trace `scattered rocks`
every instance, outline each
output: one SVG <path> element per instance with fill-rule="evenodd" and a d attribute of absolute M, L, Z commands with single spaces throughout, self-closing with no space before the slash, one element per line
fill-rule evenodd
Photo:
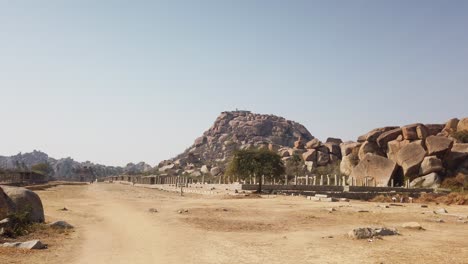
<path fill-rule="evenodd" d="M 420 224 L 416 222 L 409 222 L 402 224 L 402 227 L 407 229 L 420 230 L 424 230 Z"/>
<path fill-rule="evenodd" d="M 428 205 L 423 204 L 419 207 L 424 208 L 428 208 Z"/>
<path fill-rule="evenodd" d="M 54 222 L 48 225 L 51 226 L 49 227 L 60 229 L 72 229 L 75 227 L 65 221 L 57 221 L 55 222 Z"/>
<path fill-rule="evenodd" d="M 156 213 L 159 211 L 155 208 L 150 208 L 148 211 L 151 213 Z"/>
<path fill-rule="evenodd" d="M 367 213 L 370 211 L 366 210 L 360 209 L 355 212 L 362 213 Z"/>
<path fill-rule="evenodd" d="M 25 249 L 30 249 L 28 250 L 35 249 L 43 249 L 47 248 L 47 245 L 43 244 L 40 240 L 32 240 L 30 241 L 22 242 L 4 243 L 3 242 L 2 247 L 7 247 Z"/>
<path fill-rule="evenodd" d="M 330 213 L 337 211 L 335 208 L 329 208 L 326 210 Z"/>
<path fill-rule="evenodd" d="M 366 227 L 364 228 L 358 228 L 354 229 L 349 232 L 348 233 L 348 237 L 355 239 L 366 239 L 375 237 L 380 236 L 386 236 L 397 235 L 399 234 L 397 230 L 383 227 L 379 228 L 374 228 Z"/>
<path fill-rule="evenodd" d="M 61 211 L 67 211 L 70 210 L 65 207 L 62 208 L 58 210 Z"/>

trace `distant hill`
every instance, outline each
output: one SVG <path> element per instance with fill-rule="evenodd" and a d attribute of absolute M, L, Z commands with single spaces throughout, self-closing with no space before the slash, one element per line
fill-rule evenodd
<path fill-rule="evenodd" d="M 151 166 L 143 162 L 136 164 L 130 163 L 125 167 L 121 167 L 107 166 L 93 163 L 89 161 L 83 162 L 78 162 L 71 158 L 67 158 L 57 159 L 50 157 L 44 152 L 34 150 L 33 152 L 27 153 L 22 153 L 12 156 L 0 156 L 0 168 L 12 170 L 30 170 L 34 165 L 41 164 L 48 164 L 50 169 L 49 177 L 65 180 L 87 180 L 114 175 L 118 175 L 123 173 L 136 174 L 142 173 L 151 170 Z"/>

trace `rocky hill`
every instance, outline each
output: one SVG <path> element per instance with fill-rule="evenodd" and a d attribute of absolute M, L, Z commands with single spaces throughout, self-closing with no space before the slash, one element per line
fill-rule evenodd
<path fill-rule="evenodd" d="M 125 167 L 121 167 L 107 166 L 93 163 L 89 161 L 83 162 L 78 162 L 71 158 L 53 159 L 43 152 L 34 150 L 33 152 L 27 153 L 22 153 L 12 156 L 0 156 L 0 168 L 12 170 L 31 170 L 34 165 L 41 164 L 47 164 L 49 167 L 48 177 L 65 180 L 90 180 L 96 178 L 122 174 L 122 173 L 137 174 L 146 172 L 152 169 L 151 166 L 143 162 L 136 164 L 130 163 Z"/>
<path fill-rule="evenodd" d="M 186 173 L 196 176 L 208 172 L 215 176 L 223 173 L 223 168 L 234 150 L 238 149 L 261 148 L 268 148 L 281 154 L 285 161 L 291 156 L 295 154 L 301 155 L 307 151 L 306 146 L 308 142 L 316 142 L 313 144 L 309 145 L 309 149 L 320 148 L 321 151 L 317 151 L 316 154 L 327 153 L 319 157 L 325 156 L 320 159 L 323 166 L 330 161 L 329 156 L 330 151 L 327 146 L 323 146 L 304 126 L 296 122 L 288 120 L 282 117 L 271 115 L 258 114 L 247 111 L 234 111 L 230 112 L 222 112 L 215 121 L 211 128 L 206 131 L 183 153 L 172 159 L 161 162 L 158 167 L 160 172 L 177 173 L 175 174 Z M 312 161 L 313 154 L 310 154 L 309 161 Z"/>

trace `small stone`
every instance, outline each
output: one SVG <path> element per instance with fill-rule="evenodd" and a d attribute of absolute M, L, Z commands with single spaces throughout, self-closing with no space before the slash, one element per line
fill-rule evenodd
<path fill-rule="evenodd" d="M 66 229 L 70 229 L 74 228 L 74 227 L 65 221 L 58 221 L 54 222 L 48 225 L 53 228 Z"/>
<path fill-rule="evenodd" d="M 428 208 L 428 205 L 423 204 L 422 203 L 421 208 Z"/>
<path fill-rule="evenodd" d="M 423 230 L 422 226 L 419 223 L 415 222 L 410 222 L 402 224 L 402 227 L 408 229 L 419 230 Z"/>
<path fill-rule="evenodd" d="M 356 211 L 359 213 L 367 213 L 370 211 L 366 210 L 363 210 L 361 209 Z"/>
<path fill-rule="evenodd" d="M 158 211 L 158 210 L 154 208 L 150 208 L 148 211 L 151 213 L 157 213 Z"/>
<path fill-rule="evenodd" d="M 436 214 L 444 214 L 448 213 L 446 209 L 444 208 L 440 208 L 436 210 L 433 212 Z"/>
<path fill-rule="evenodd" d="M 335 211 L 337 210 L 334 208 L 329 208 L 326 210 L 330 213 L 331 213 Z"/>
<path fill-rule="evenodd" d="M 67 211 L 69 210 L 65 207 L 61 209 L 58 210 L 61 211 Z"/>

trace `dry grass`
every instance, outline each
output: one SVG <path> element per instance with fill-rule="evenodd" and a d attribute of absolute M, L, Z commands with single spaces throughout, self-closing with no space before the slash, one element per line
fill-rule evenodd
<path fill-rule="evenodd" d="M 460 205 L 468 205 L 468 193 L 457 193 L 453 192 L 455 193 L 445 194 L 439 194 L 429 193 L 421 195 L 422 196 L 417 199 L 416 198 L 416 202 L 425 203 L 437 203 L 451 205 L 451 204 Z"/>
<path fill-rule="evenodd" d="M 468 187 L 465 183 L 465 177 L 467 177 L 468 176 L 462 173 L 458 173 L 455 177 L 449 177 L 445 178 L 441 185 L 442 188 L 448 188 L 452 190 L 459 190 L 463 187 L 468 188 Z"/>

